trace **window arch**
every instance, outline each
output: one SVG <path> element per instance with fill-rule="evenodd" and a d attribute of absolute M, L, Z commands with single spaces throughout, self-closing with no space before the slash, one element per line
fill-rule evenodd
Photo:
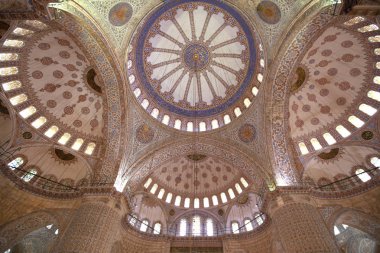
<path fill-rule="evenodd" d="M 213 195 L 212 198 L 213 205 L 216 206 L 218 205 L 218 199 L 216 195 Z"/>
<path fill-rule="evenodd" d="M 362 169 L 360 168 L 361 169 L 357 169 L 355 172 L 355 173 L 359 178 L 362 182 L 366 182 L 370 180 L 371 178 L 369 174 Z"/>
<path fill-rule="evenodd" d="M 244 224 L 246 231 L 251 231 L 253 230 L 253 226 L 251 220 L 249 218 L 245 218 L 244 220 Z"/>
<path fill-rule="evenodd" d="M 24 164 L 24 159 L 20 157 L 18 157 L 16 158 L 10 162 L 8 163 L 8 167 L 12 170 L 14 170 Z"/>
<path fill-rule="evenodd" d="M 144 219 L 141 224 L 140 229 L 141 232 L 147 232 L 148 226 L 149 225 L 149 221 L 146 219 Z"/>
<path fill-rule="evenodd" d="M 208 208 L 209 206 L 209 200 L 206 196 L 205 198 L 204 196 L 203 203 L 204 208 Z"/>
<path fill-rule="evenodd" d="M 154 225 L 154 229 L 153 227 L 154 231 L 153 229 L 153 234 L 161 234 L 161 228 L 162 226 L 160 222 L 156 222 Z"/>
<path fill-rule="evenodd" d="M 235 222 L 232 222 L 231 226 L 231 230 L 233 234 L 239 234 L 239 226 L 238 222 L 234 221 Z"/>
<path fill-rule="evenodd" d="M 21 179 L 25 182 L 30 182 L 38 173 L 36 169 L 32 168 L 33 169 L 30 169 L 23 175 Z"/>

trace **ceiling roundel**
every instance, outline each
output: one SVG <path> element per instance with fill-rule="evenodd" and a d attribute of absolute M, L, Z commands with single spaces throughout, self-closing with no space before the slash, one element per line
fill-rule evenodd
<path fill-rule="evenodd" d="M 216 128 L 228 123 L 235 117 L 240 116 L 241 111 L 249 106 L 257 92 L 258 81 L 255 77 L 260 70 L 259 61 L 259 52 L 256 48 L 256 40 L 250 27 L 240 13 L 230 6 L 219 1 L 200 0 L 196 1 L 181 0 L 164 4 L 147 18 L 134 37 L 128 58 L 127 69 L 129 80 L 135 95 L 144 108 L 153 116 L 166 124 L 181 130 L 195 131 L 203 126 L 203 131 Z M 188 122 L 195 125 L 188 130 Z"/>

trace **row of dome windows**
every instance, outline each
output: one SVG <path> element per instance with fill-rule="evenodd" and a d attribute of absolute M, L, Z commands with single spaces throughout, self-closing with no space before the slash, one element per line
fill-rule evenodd
<path fill-rule="evenodd" d="M 15 90 L 22 87 L 21 82 L 17 80 L 7 82 L 1 84 L 3 89 L 6 92 Z M 19 105 L 29 100 L 26 94 L 22 93 L 14 96 L 9 99 L 10 103 L 14 106 Z M 37 112 L 37 109 L 31 105 L 24 109 L 19 112 L 20 116 L 25 119 L 29 118 L 31 116 Z M 0 69 L 0 76 L 9 76 L 18 74 L 19 71 L 17 67 L 5 67 Z M 13 47 L 20 48 L 25 45 L 24 41 L 20 40 L 7 39 L 3 44 L 4 47 Z M 0 61 L 15 61 L 19 59 L 19 55 L 16 53 L 0 53 Z M 47 123 L 47 117 L 41 116 L 35 120 L 30 124 L 36 129 L 38 129 Z M 13 30 L 13 34 L 21 36 L 29 35 L 35 32 L 33 31 L 18 27 Z M 57 126 L 53 125 L 44 132 L 45 137 L 51 138 L 60 130 Z M 71 147 L 74 151 L 79 151 L 85 141 L 81 138 L 77 138 Z M 66 132 L 62 134 L 58 141 L 61 145 L 65 145 L 71 138 L 71 134 Z M 88 155 L 92 155 L 97 145 L 93 142 L 88 143 L 84 153 Z M 44 24 L 38 21 L 34 22 L 31 21 L 29 24 L 40 27 Z"/>
<path fill-rule="evenodd" d="M 359 110 L 369 116 L 372 116 L 377 113 L 377 109 L 369 105 L 363 103 L 359 106 Z M 361 127 L 366 123 L 358 117 L 354 115 L 348 116 L 348 121 L 357 128 Z M 370 24 L 357 29 L 359 32 L 364 33 L 369 32 L 376 31 L 380 30 L 378 26 L 374 24 Z M 345 138 L 351 135 L 351 132 L 342 125 L 338 125 L 335 129 L 343 138 Z M 380 92 L 372 90 L 367 92 L 367 96 L 375 101 L 380 102 Z M 365 20 L 363 17 L 358 16 L 344 23 L 347 26 L 351 26 L 359 23 Z M 327 132 L 322 135 L 328 145 L 332 145 L 336 143 L 335 138 L 329 133 Z M 317 138 L 311 138 L 310 142 L 312 146 L 315 151 L 322 149 L 322 145 L 320 143 Z M 309 152 L 307 145 L 303 142 L 299 142 L 298 145 L 300 151 L 302 155 L 308 154 Z M 375 36 L 371 36 L 367 39 L 372 43 L 376 43 L 380 42 L 380 34 Z M 380 76 L 376 76 L 372 79 L 375 84 L 380 85 Z M 380 55 L 380 48 L 376 48 L 374 52 L 376 55 Z M 380 62 L 376 62 L 376 68 L 380 70 Z"/>
<path fill-rule="evenodd" d="M 194 123 L 190 121 L 191 122 L 187 122 L 185 129 L 189 132 L 195 132 Z M 161 112 L 157 108 L 153 108 L 150 114 L 157 120 Z M 176 119 L 174 122 L 174 128 L 180 130 L 183 128 L 181 119 Z M 220 127 L 219 121 L 216 119 L 211 120 L 211 129 L 216 129 Z M 141 105 L 146 111 L 150 104 L 149 99 L 142 99 Z M 207 130 L 207 126 L 206 122 L 201 121 L 203 122 L 199 122 L 199 131 L 202 132 Z M 161 122 L 166 125 L 169 125 L 170 120 L 170 116 L 165 114 L 162 118 Z M 231 117 L 228 113 L 223 116 L 223 123 L 226 125 L 231 122 Z M 234 110 L 234 114 L 237 119 L 242 113 L 242 111 L 240 107 L 236 107 Z M 133 92 L 136 98 L 140 97 L 142 93 L 140 88 L 135 88 Z M 248 109 L 252 102 L 249 98 L 245 98 L 243 102 L 245 107 Z M 253 86 L 251 91 L 254 96 L 257 96 L 259 91 L 257 87 Z M 262 83 L 264 78 L 263 74 L 259 73 L 257 76 L 257 80 Z M 133 74 L 129 76 L 129 81 L 132 85 L 135 81 L 135 77 Z M 260 66 L 263 67 L 266 65 L 264 59 L 260 59 Z M 132 67 L 132 62 L 130 59 L 127 63 L 128 70 Z M 262 47 L 260 43 L 260 50 L 262 50 Z"/>
<path fill-rule="evenodd" d="M 30 168 L 32 169 L 28 169 L 28 170 L 25 174 L 21 176 L 21 179 L 26 182 L 30 182 L 38 173 L 36 169 Z M 18 168 L 24 164 L 24 160 L 20 157 L 18 157 L 16 158 L 7 164 L 10 169 L 13 170 L 17 169 Z"/>
<path fill-rule="evenodd" d="M 157 195 L 158 185 L 154 184 L 150 189 L 150 193 L 155 195 L 156 194 L 159 199 L 163 199 L 165 193 L 165 189 L 161 188 Z M 203 208 L 210 208 L 210 201 L 208 197 L 203 197 Z M 191 204 L 191 199 L 187 197 L 184 199 L 183 206 L 185 208 L 190 208 Z M 232 188 L 228 188 L 228 195 L 231 201 L 233 199 L 236 197 L 234 190 Z M 174 206 L 180 207 L 182 198 L 181 196 L 175 196 Z M 173 198 L 173 194 L 169 192 L 166 196 L 165 203 L 171 204 Z M 226 193 L 222 192 L 220 195 L 220 199 L 223 204 L 229 201 L 228 200 Z M 213 195 L 211 198 L 213 206 L 219 205 L 218 195 Z M 193 204 L 193 208 L 200 208 L 200 198 L 194 198 Z M 243 190 L 239 182 L 235 184 L 235 189 L 238 194 L 242 193 Z M 244 188 L 246 188 L 249 186 L 248 182 L 241 176 L 240 181 Z M 153 180 L 150 178 L 144 184 L 144 189 L 148 189 L 151 184 Z"/>

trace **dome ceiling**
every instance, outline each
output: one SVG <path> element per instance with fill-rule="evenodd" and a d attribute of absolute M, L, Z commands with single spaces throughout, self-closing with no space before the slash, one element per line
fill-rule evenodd
<path fill-rule="evenodd" d="M 181 130 L 194 131 L 198 129 L 202 131 L 217 128 L 230 122 L 232 118 L 240 116 L 242 110 L 250 105 L 258 90 L 259 82 L 255 76 L 262 70 L 264 63 L 258 64 L 260 59 L 257 40 L 243 17 L 234 9 L 228 5 L 218 1 L 193 1 L 181 0 L 165 4 L 148 17 L 133 39 L 132 50 L 129 55 L 127 64 L 129 79 L 132 89 L 142 106 L 154 117 L 166 124 Z M 257 78 L 262 81 L 262 74 Z"/>

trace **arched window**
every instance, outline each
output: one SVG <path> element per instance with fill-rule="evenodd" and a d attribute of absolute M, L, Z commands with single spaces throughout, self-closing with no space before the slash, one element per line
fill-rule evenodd
<path fill-rule="evenodd" d="M 232 188 L 229 188 L 228 191 L 228 193 L 230 197 L 230 199 L 234 199 L 235 198 L 235 194 Z"/>
<path fill-rule="evenodd" d="M 336 128 L 336 130 L 343 138 L 348 137 L 351 133 L 351 132 L 347 130 L 344 126 L 340 125 L 339 124 Z"/>
<path fill-rule="evenodd" d="M 150 192 L 151 194 L 155 194 L 156 190 L 157 192 L 158 185 L 156 184 L 154 184 L 151 189 Z"/>
<path fill-rule="evenodd" d="M 247 218 L 244 220 L 244 223 L 246 231 L 251 231 L 253 230 L 253 226 L 251 220 Z"/>
<path fill-rule="evenodd" d="M 212 198 L 213 205 L 216 206 L 218 205 L 218 199 L 216 195 L 213 195 Z"/>
<path fill-rule="evenodd" d="M 34 177 L 38 173 L 36 169 L 29 169 L 27 173 L 25 173 L 22 177 L 23 181 L 28 182 L 30 182 Z"/>
<path fill-rule="evenodd" d="M 213 220 L 211 218 L 207 218 L 206 223 L 206 232 L 207 236 L 212 236 L 214 235 L 214 231 Z"/>
<path fill-rule="evenodd" d="M 187 131 L 192 132 L 193 132 L 194 128 L 193 126 L 193 122 L 188 122 L 187 125 Z"/>
<path fill-rule="evenodd" d="M 184 202 L 184 206 L 185 208 L 189 208 L 190 206 L 190 198 L 185 198 Z"/>
<path fill-rule="evenodd" d="M 160 199 L 162 199 L 165 192 L 164 188 L 163 190 L 162 188 L 159 192 L 158 197 Z"/>
<path fill-rule="evenodd" d="M 364 124 L 364 122 L 360 119 L 357 117 L 353 115 L 351 115 L 348 119 L 348 121 L 352 124 L 357 128 L 359 128 L 363 126 Z"/>
<path fill-rule="evenodd" d="M 145 182 L 144 187 L 144 188 L 148 188 L 151 183 L 152 183 L 152 179 L 151 178 L 147 178 L 149 179 Z"/>
<path fill-rule="evenodd" d="M 371 164 L 378 168 L 380 167 L 380 158 L 378 157 L 372 157 L 370 160 Z"/>
<path fill-rule="evenodd" d="M 166 199 L 166 203 L 171 203 L 172 197 L 172 193 L 168 193 Z"/>
<path fill-rule="evenodd" d="M 154 229 L 153 234 L 160 234 L 161 232 L 161 223 L 157 222 L 154 224 Z"/>
<path fill-rule="evenodd" d="M 144 219 L 141 224 L 140 229 L 141 232 L 146 232 L 148 228 L 149 221 L 146 219 Z"/>
<path fill-rule="evenodd" d="M 208 208 L 209 206 L 209 200 L 206 196 L 203 200 L 203 204 L 204 208 Z"/>
<path fill-rule="evenodd" d="M 162 123 L 166 125 L 168 125 L 170 120 L 170 117 L 168 115 L 164 115 L 163 120 L 162 118 Z"/>
<path fill-rule="evenodd" d="M 174 205 L 176 206 L 180 206 L 181 200 L 181 196 L 176 196 L 176 197 Z"/>
<path fill-rule="evenodd" d="M 232 222 L 231 227 L 231 229 L 233 234 L 239 234 L 239 224 L 235 221 L 236 222 Z"/>
<path fill-rule="evenodd" d="M 242 191 L 242 189 L 240 185 L 238 184 L 240 183 L 236 183 L 235 186 L 236 191 L 240 194 Z"/>
<path fill-rule="evenodd" d="M 323 137 L 329 145 L 332 145 L 336 143 L 336 141 L 334 137 L 329 133 L 325 133 L 324 132 Z"/>
<path fill-rule="evenodd" d="M 260 225 L 264 223 L 262 222 L 264 222 L 261 214 L 258 214 L 255 218 L 259 226 Z"/>
<path fill-rule="evenodd" d="M 340 232 L 337 226 L 334 226 L 334 235 L 339 235 L 340 233 Z"/>
<path fill-rule="evenodd" d="M 212 124 L 212 129 L 216 129 L 219 128 L 219 124 L 218 120 L 214 119 L 213 121 L 212 119 L 211 126 Z"/>
<path fill-rule="evenodd" d="M 176 120 L 175 121 L 174 128 L 180 130 L 181 129 L 182 121 L 178 119 Z"/>
<path fill-rule="evenodd" d="M 8 167 L 12 170 L 14 170 L 19 167 L 24 163 L 24 160 L 20 157 L 19 157 L 15 158 L 15 159 L 8 163 Z"/>
<path fill-rule="evenodd" d="M 357 169 L 355 172 L 355 173 L 359 178 L 362 182 L 366 182 L 370 180 L 371 178 L 368 173 L 367 173 L 362 169 Z"/>
<path fill-rule="evenodd" d="M 194 208 L 198 209 L 200 206 L 200 202 L 199 198 L 195 198 L 194 201 Z"/>
<path fill-rule="evenodd" d="M 204 122 L 200 122 L 199 125 L 199 130 L 202 132 L 207 130 L 206 127 L 206 123 Z"/>
<path fill-rule="evenodd" d="M 200 216 L 194 216 L 192 222 L 192 235 L 196 236 L 200 236 L 201 234 L 201 220 Z"/>
<path fill-rule="evenodd" d="M 132 214 L 130 218 L 129 222 L 132 226 L 136 226 L 135 225 L 137 221 L 137 217 L 136 219 L 137 216 L 134 214 Z"/>
<path fill-rule="evenodd" d="M 308 151 L 306 144 L 303 142 L 299 142 L 301 143 L 298 143 L 299 148 L 302 155 L 305 155 L 309 153 L 309 149 Z"/>
<path fill-rule="evenodd" d="M 60 138 L 58 141 L 60 144 L 64 145 L 70 140 L 71 136 L 72 135 L 68 133 L 64 133 Z"/>
<path fill-rule="evenodd" d="M 238 107 L 237 106 L 234 110 L 235 116 L 238 117 L 242 114 L 241 109 Z"/>
<path fill-rule="evenodd" d="M 248 182 L 244 179 L 246 178 L 241 177 L 241 179 L 240 180 L 244 187 L 247 188 L 248 186 Z"/>
<path fill-rule="evenodd" d="M 254 96 L 258 96 L 257 95 L 259 91 L 257 87 L 253 87 L 251 91 Z"/>
<path fill-rule="evenodd" d="M 223 192 L 222 191 L 221 196 L 222 203 L 226 203 L 227 202 L 227 198 L 225 193 Z"/>
<path fill-rule="evenodd" d="M 179 235 L 182 236 L 186 236 L 187 232 L 187 220 L 185 219 L 181 219 L 180 224 L 180 228 Z"/>
<path fill-rule="evenodd" d="M 229 115 L 224 115 L 224 122 L 225 124 L 229 124 L 231 121 L 231 119 Z"/>
<path fill-rule="evenodd" d="M 319 139 L 314 138 L 313 137 L 310 141 L 314 149 L 314 150 L 318 150 L 322 149 L 322 147 L 318 140 Z"/>
<path fill-rule="evenodd" d="M 159 110 L 156 108 L 154 108 L 151 113 L 151 116 L 155 118 L 157 118 L 159 114 Z"/>

